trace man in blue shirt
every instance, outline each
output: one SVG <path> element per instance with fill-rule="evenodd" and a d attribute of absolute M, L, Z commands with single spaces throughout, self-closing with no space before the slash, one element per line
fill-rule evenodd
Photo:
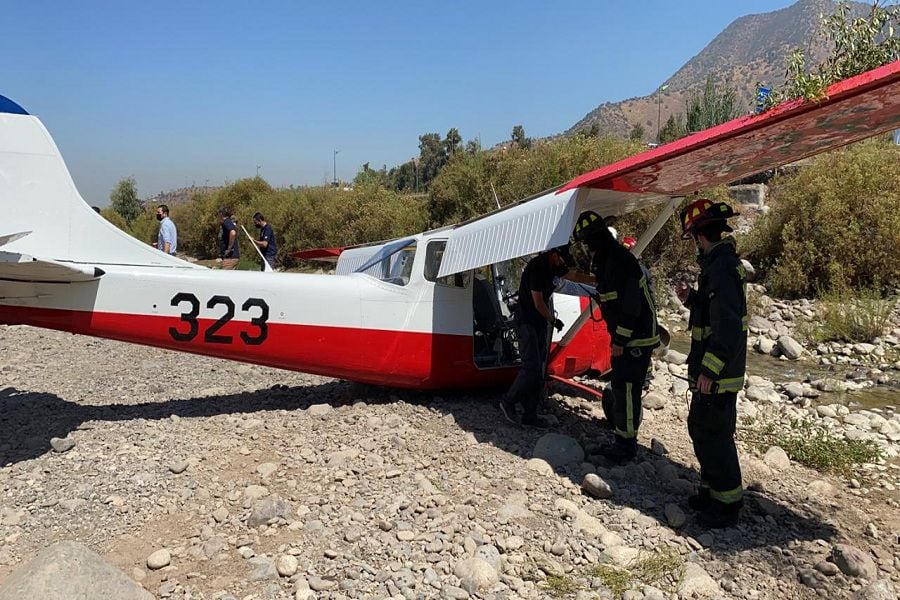
<path fill-rule="evenodd" d="M 177 245 L 177 232 L 175 224 L 169 217 L 169 209 L 167 205 L 163 204 L 158 206 L 157 211 L 157 218 L 160 222 L 160 226 L 158 234 L 157 248 L 167 254 L 172 255 L 176 255 Z"/>
<path fill-rule="evenodd" d="M 275 266 L 277 251 L 276 241 L 274 232 L 271 226 L 260 212 L 256 212 L 253 217 L 255 227 L 260 230 L 258 240 L 253 241 L 259 248 L 267 264 L 274 270 Z M 262 265 L 262 270 L 265 270 L 265 265 Z"/>
<path fill-rule="evenodd" d="M 221 226 L 221 235 L 219 243 L 220 258 L 222 259 L 222 269 L 230 270 L 234 270 L 238 265 L 240 257 L 236 228 L 230 210 L 224 208 L 220 208 L 217 214 L 219 222 Z"/>

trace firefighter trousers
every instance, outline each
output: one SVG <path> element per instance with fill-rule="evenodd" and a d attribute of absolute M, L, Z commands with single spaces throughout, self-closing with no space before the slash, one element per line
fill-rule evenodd
<path fill-rule="evenodd" d="M 530 323 L 521 322 L 516 326 L 522 365 L 507 395 L 507 401 L 511 403 L 521 403 L 526 420 L 534 417 L 537 413 L 537 408 L 540 402 L 544 387 L 548 356 L 548 327 L 540 327 Z"/>
<path fill-rule="evenodd" d="M 621 356 L 611 358 L 612 419 L 610 419 L 616 435 L 620 438 L 631 440 L 636 439 L 639 426 L 641 421 L 642 409 L 641 399 L 644 382 L 650 366 L 652 349 L 639 347 L 631 348 L 626 347 Z"/>
<path fill-rule="evenodd" d="M 701 487 L 708 487 L 712 498 L 726 504 L 733 504 L 741 501 L 743 492 L 740 466 L 735 443 L 736 422 L 737 418 L 736 407 L 737 393 L 731 393 L 707 395 L 694 391 L 688 417 L 688 430 L 700 468 Z"/>

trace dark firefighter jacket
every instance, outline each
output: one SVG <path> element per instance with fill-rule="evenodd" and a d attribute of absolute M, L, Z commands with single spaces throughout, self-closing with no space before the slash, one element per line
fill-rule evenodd
<path fill-rule="evenodd" d="M 746 275 L 745 270 L 736 252 L 734 238 L 728 237 L 713 245 L 709 250 L 698 257 L 701 270 L 697 291 L 690 292 L 687 303 L 691 310 L 690 316 L 691 348 L 688 358 L 688 375 L 693 387 L 700 374 L 704 374 L 716 382 L 716 393 L 735 393 L 742 389 L 745 371 L 748 321 L 745 289 Z"/>
<path fill-rule="evenodd" d="M 635 256 L 624 247 L 610 237 L 609 242 L 596 252 L 591 267 L 597 281 L 597 297 L 601 304 L 602 315 L 614 344 L 625 347 L 655 347 L 659 345 L 659 340 L 655 303 L 649 286 L 649 282 Z"/>

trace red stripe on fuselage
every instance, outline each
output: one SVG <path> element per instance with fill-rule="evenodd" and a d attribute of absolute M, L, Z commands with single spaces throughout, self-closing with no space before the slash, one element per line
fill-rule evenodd
<path fill-rule="evenodd" d="M 174 340 L 168 331 L 172 326 L 185 333 L 190 327 L 177 317 L 4 306 L 0 310 L 0 323 L 29 325 L 259 364 L 378 385 L 420 389 L 466 389 L 504 386 L 510 384 L 517 368 L 477 369 L 473 361 L 473 340 L 470 336 L 280 323 L 271 320 L 267 322 L 268 336 L 261 345 L 247 345 L 240 339 L 240 331 L 255 336 L 259 331 L 247 321 L 229 321 L 217 331 L 217 335 L 231 337 L 231 343 L 208 343 L 203 335 L 216 320 L 198 318 L 198 334 L 193 340 L 184 342 Z"/>

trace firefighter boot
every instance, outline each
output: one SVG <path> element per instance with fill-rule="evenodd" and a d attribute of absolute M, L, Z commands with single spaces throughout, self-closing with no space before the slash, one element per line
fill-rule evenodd
<path fill-rule="evenodd" d="M 635 459 L 637 452 L 637 438 L 623 438 L 616 435 L 615 442 L 600 449 L 600 454 L 610 461 L 618 463 L 626 462 Z"/>
<path fill-rule="evenodd" d="M 712 499 L 710 495 L 710 491 L 708 487 L 703 486 L 703 487 L 698 488 L 698 493 L 689 497 L 688 500 L 688 504 L 690 508 L 696 511 L 706 511 L 712 506 Z"/>
<path fill-rule="evenodd" d="M 709 508 L 698 514 L 697 521 L 700 526 L 711 529 L 719 529 L 733 527 L 737 526 L 739 518 L 739 513 L 742 506 L 742 501 L 726 504 L 713 499 Z"/>

